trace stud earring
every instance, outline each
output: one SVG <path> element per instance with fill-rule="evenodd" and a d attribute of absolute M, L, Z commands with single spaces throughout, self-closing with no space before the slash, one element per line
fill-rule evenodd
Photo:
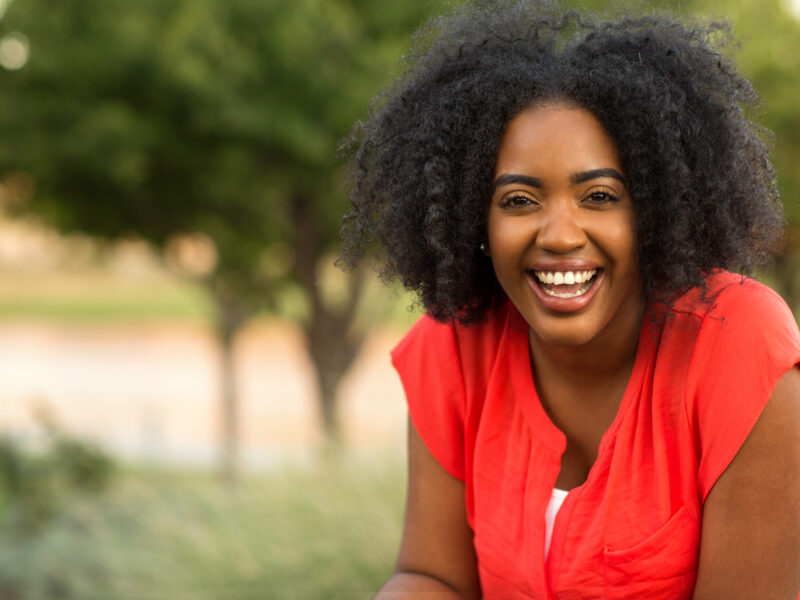
<path fill-rule="evenodd" d="M 488 246 L 485 242 L 482 242 L 479 246 L 479 248 L 483 254 L 487 255 L 488 256 L 489 255 Z"/>

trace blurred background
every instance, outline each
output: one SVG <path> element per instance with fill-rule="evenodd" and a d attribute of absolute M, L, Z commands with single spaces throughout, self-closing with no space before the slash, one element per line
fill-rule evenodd
<path fill-rule="evenodd" d="M 346 199 L 337 147 L 378 91 L 399 74 L 415 28 L 453 2 L 349 0 L 0 0 L 0 600 L 133 599 L 368 598 L 390 573 L 400 533 L 404 495 L 405 405 L 387 354 L 419 314 L 412 296 L 378 281 L 368 261 L 348 275 L 333 266 Z M 764 105 L 756 120 L 775 132 L 774 160 L 789 221 L 789 241 L 773 272 L 761 276 L 800 312 L 800 0 L 688 0 L 647 4 L 731 20 L 742 44 L 738 62 L 762 94 Z"/>

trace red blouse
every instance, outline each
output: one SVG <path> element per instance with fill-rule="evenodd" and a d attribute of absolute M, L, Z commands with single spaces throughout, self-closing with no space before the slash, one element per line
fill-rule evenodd
<path fill-rule="evenodd" d="M 658 331 L 646 318 L 640 334 L 633 371 L 614 421 L 602 438 L 597 459 L 583 484 L 570 491 L 555 520 L 549 558 L 544 560 L 545 510 L 560 469 L 560 458 L 567 444 L 563 433 L 550 421 L 538 399 L 529 361 L 527 324 L 510 302 L 477 325 L 442 324 L 424 316 L 392 352 L 393 362 L 403 382 L 413 423 L 429 450 L 448 473 L 465 482 L 468 521 L 473 530 L 483 594 L 487 600 L 535 599 L 584 600 L 596 598 L 677 600 L 691 597 L 696 577 L 703 501 L 748 435 L 781 376 L 800 360 L 800 333 L 788 307 L 773 290 L 741 276 L 721 271 L 708 279 L 710 301 L 701 303 L 697 289 L 680 298 Z"/>

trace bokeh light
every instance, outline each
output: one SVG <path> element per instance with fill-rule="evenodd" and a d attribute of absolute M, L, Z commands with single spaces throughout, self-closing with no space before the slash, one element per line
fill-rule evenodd
<path fill-rule="evenodd" d="M 208 236 L 202 233 L 195 232 L 191 233 L 174 235 L 168 241 L 165 248 L 165 257 L 168 264 L 173 270 L 181 274 L 197 277 L 202 277 L 211 273 L 217 265 L 218 259 L 218 252 L 214 241 Z"/>
<path fill-rule="evenodd" d="M 788 12 L 796 19 L 800 20 L 800 0 L 784 0 L 784 4 Z"/>
<path fill-rule="evenodd" d="M 19 32 L 11 32 L 4 36 L 0 42 L 0 65 L 6 69 L 11 70 L 16 70 L 22 68 L 27 64 L 29 56 L 29 45 L 28 38 L 23 34 Z"/>

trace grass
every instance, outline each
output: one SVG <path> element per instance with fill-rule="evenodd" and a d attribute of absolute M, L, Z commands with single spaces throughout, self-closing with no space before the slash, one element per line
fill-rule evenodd
<path fill-rule="evenodd" d="M 200 283 L 177 277 L 166 272 L 156 272 L 136 277 L 117 274 L 97 268 L 74 272 L 48 273 L 26 272 L 0 272 L 0 320 L 7 321 L 25 319 L 64 322 L 122 322 L 151 320 L 208 321 L 213 319 L 215 311 L 211 297 Z M 420 314 L 419 306 L 414 305 L 414 295 L 401 290 L 399 286 L 386 287 L 373 273 L 368 279 L 357 317 L 359 326 L 368 327 L 389 322 L 404 327 L 409 327 Z M 275 311 L 278 316 L 298 323 L 308 318 L 308 302 L 302 290 L 296 285 L 283 285 L 277 294 Z M 332 296 L 346 292 L 343 274 L 332 268 L 322 287 Z"/>
<path fill-rule="evenodd" d="M 114 276 L 105 272 L 89 271 L 80 273 L 64 273 L 45 276 L 34 273 L 13 276 L 6 274 L 0 277 L 0 320 L 27 318 L 66 321 L 98 321 L 142 319 L 207 319 L 213 314 L 210 300 L 204 290 L 197 284 L 162 275 L 144 278 Z"/>
<path fill-rule="evenodd" d="M 400 534 L 404 496 L 404 468 L 396 457 L 366 461 L 340 457 L 309 466 L 283 466 L 268 474 L 248 478 L 235 493 L 224 490 L 211 475 L 154 471 L 126 471 L 113 489 L 102 498 L 73 502 L 39 534 L 18 539 L 6 532 L 0 536 L 0 598 L 27 600 L 144 600 L 357 599 L 371 597 L 391 571 Z"/>

